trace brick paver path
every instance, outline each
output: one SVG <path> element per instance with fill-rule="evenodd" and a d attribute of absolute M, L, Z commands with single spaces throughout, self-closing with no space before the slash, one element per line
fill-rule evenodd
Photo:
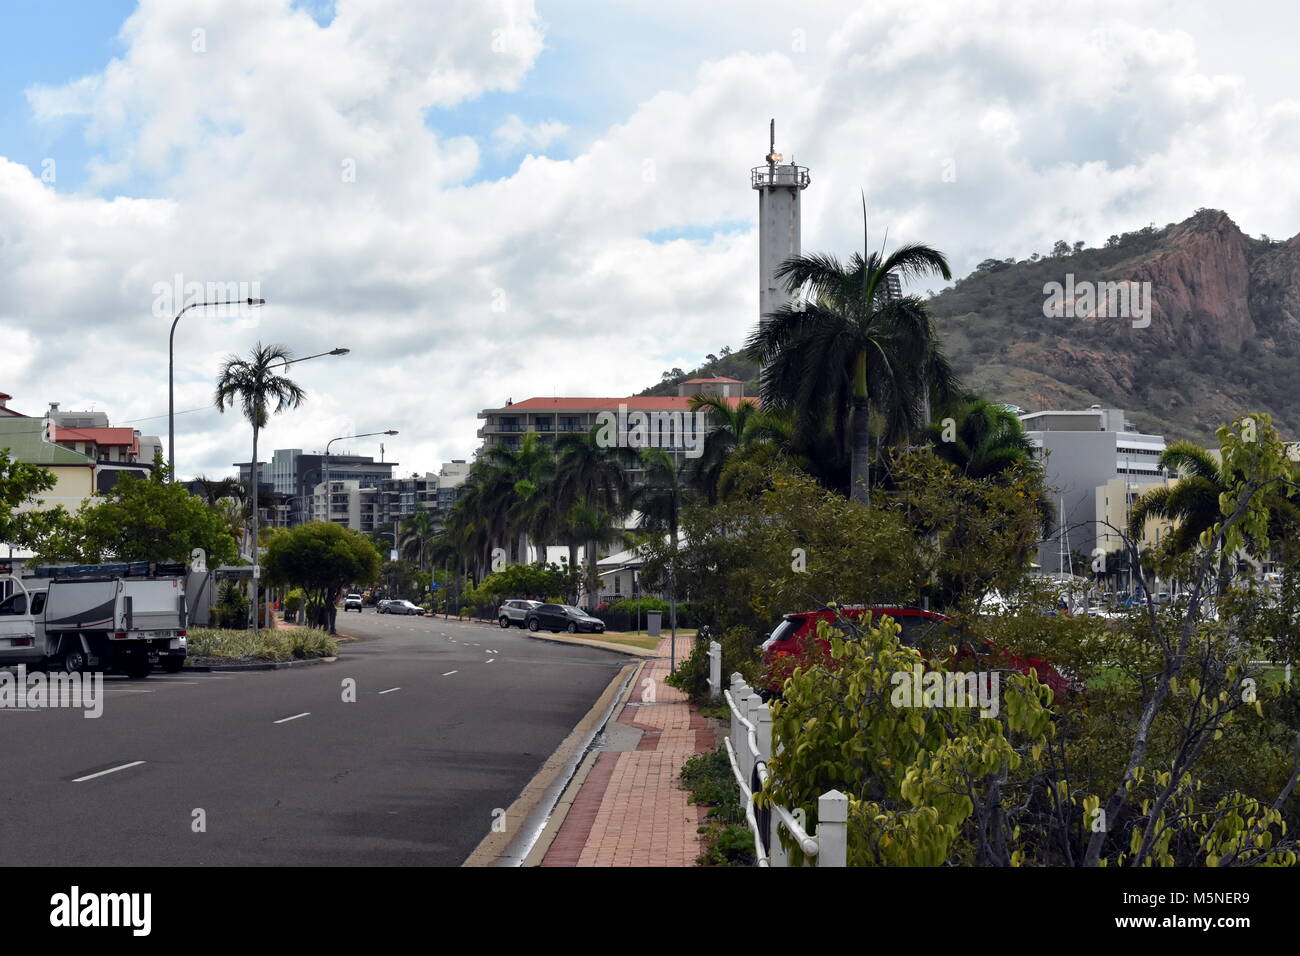
<path fill-rule="evenodd" d="M 663 656 L 647 660 L 628 701 L 615 720 L 645 731 L 635 751 L 600 753 L 541 865 L 546 866 L 692 866 L 700 852 L 700 838 L 697 830 L 706 810 L 689 803 L 687 793 L 680 789 L 676 778 L 686 758 L 711 748 L 713 739 L 704 719 L 692 710 L 685 695 L 670 686 L 663 680 L 669 674 L 668 637 L 664 637 L 655 653 Z M 645 699 L 652 688 L 653 699 Z"/>

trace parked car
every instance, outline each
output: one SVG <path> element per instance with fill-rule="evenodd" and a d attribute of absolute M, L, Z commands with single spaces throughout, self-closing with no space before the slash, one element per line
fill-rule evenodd
<path fill-rule="evenodd" d="M 1058 697 L 1080 688 L 1060 673 L 1054 665 L 1044 659 L 1023 657 L 987 642 L 976 643 L 958 630 L 952 619 L 940 613 L 914 608 L 881 606 L 839 608 L 839 613 L 853 621 L 870 614 L 875 620 L 887 615 L 901 626 L 900 642 L 908 646 L 925 648 L 953 645 L 958 647 L 958 660 L 969 658 L 984 659 L 993 666 L 1004 665 L 1025 674 L 1034 669 L 1040 681 L 1048 685 Z M 785 678 L 783 660 L 792 671 L 795 662 L 816 634 L 819 621 L 834 622 L 837 612 L 826 610 L 786 614 L 761 647 L 768 680 L 762 691 L 778 693 Z M 830 642 L 816 637 L 823 657 L 830 658 Z"/>
<path fill-rule="evenodd" d="M 540 606 L 542 602 L 526 599 L 511 599 L 502 602 L 497 611 L 498 622 L 501 628 L 507 628 L 515 624 L 521 628 L 526 626 L 528 612 Z"/>
<path fill-rule="evenodd" d="M 345 612 L 349 610 L 355 610 L 359 613 L 362 613 L 363 603 L 361 593 L 351 592 L 345 598 L 343 608 Z"/>
<path fill-rule="evenodd" d="M 561 631 L 572 633 L 584 632 L 603 633 L 605 626 L 603 621 L 576 607 L 542 603 L 529 610 L 526 617 L 526 625 L 530 631 L 535 632 L 544 629 L 557 633 Z"/>
<path fill-rule="evenodd" d="M 412 615 L 424 615 L 424 609 L 408 600 L 400 599 L 391 599 L 389 600 L 381 601 L 377 609 L 378 613 L 385 614 Z"/>

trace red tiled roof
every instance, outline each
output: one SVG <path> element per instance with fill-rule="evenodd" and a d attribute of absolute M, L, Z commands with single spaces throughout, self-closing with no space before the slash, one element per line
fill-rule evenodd
<path fill-rule="evenodd" d="M 630 410 L 690 410 L 691 396 L 639 396 L 616 398 L 581 398 L 575 397 L 531 398 L 500 409 L 491 409 L 492 412 L 510 413 L 516 411 L 565 411 L 608 410 L 617 411 L 620 405 L 625 405 Z M 733 396 L 726 399 L 733 407 L 743 399 Z"/>
<path fill-rule="evenodd" d="M 134 429 L 126 427 L 104 427 L 72 428 L 55 426 L 53 430 L 53 442 L 73 441 L 92 442 L 100 445 L 136 447 L 136 439 Z"/>
<path fill-rule="evenodd" d="M 685 381 L 683 384 L 697 384 L 716 383 L 741 384 L 741 382 L 733 378 L 725 377 L 704 378 L 693 378 Z"/>

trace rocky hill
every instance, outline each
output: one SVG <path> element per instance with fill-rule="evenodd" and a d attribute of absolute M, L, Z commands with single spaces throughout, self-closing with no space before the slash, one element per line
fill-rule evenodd
<path fill-rule="evenodd" d="M 1209 441 L 1216 427 L 1244 410 L 1268 411 L 1288 436 L 1300 429 L 1296 398 L 1300 398 L 1300 235 L 1287 241 L 1248 237 L 1223 211 L 1201 210 L 1184 222 L 1111 237 L 1104 247 L 1014 262 L 986 261 L 977 270 L 931 300 L 947 350 L 966 384 L 984 395 L 1029 409 L 1083 407 L 1096 403 L 1128 410 L 1135 425 L 1170 437 Z M 1132 306 L 1149 293 L 1149 309 L 1140 317 Z"/>
<path fill-rule="evenodd" d="M 986 397 L 1031 409 L 1103 406 L 1124 408 L 1138 427 L 1174 438 L 1210 442 L 1216 427 L 1246 410 L 1270 412 L 1285 438 L 1300 434 L 1300 235 L 1285 241 L 1246 236 L 1224 212 L 1206 209 L 1179 223 L 1112 236 L 1102 248 L 1056 246 L 1055 254 L 1019 260 L 989 260 L 930 300 L 945 347 L 965 384 Z M 674 394 L 676 382 L 697 375 L 728 375 L 748 382 L 747 393 L 755 390 L 757 369 L 741 355 L 724 351 L 688 373 L 675 368 L 646 393 Z"/>

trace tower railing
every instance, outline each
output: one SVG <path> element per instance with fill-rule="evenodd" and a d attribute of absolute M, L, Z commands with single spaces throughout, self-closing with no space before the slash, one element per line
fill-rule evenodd
<path fill-rule="evenodd" d="M 796 187 L 802 189 L 809 185 L 810 179 L 808 167 L 788 164 L 774 166 L 766 165 L 753 167 L 751 171 L 752 188 L 760 188 L 778 186 Z"/>

